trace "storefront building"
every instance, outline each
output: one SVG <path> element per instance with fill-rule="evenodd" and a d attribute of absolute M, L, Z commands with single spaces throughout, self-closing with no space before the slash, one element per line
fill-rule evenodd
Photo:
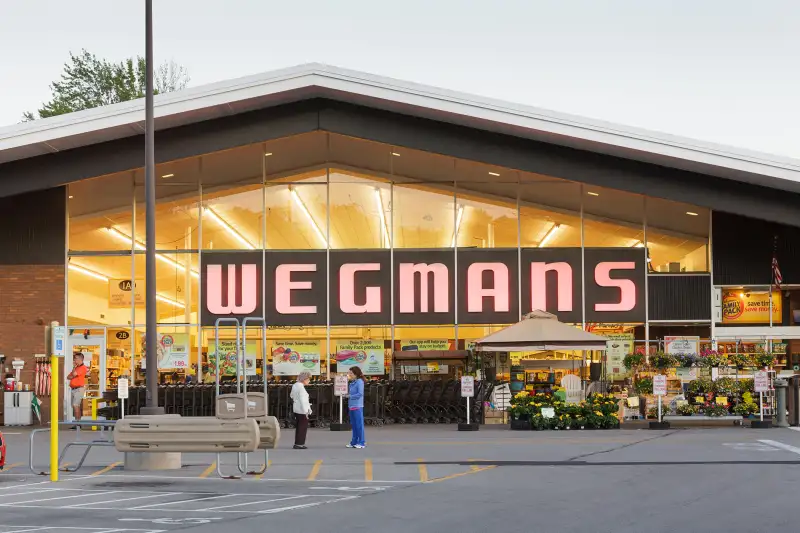
<path fill-rule="evenodd" d="M 373 375 L 400 376 L 423 372 L 453 374 L 446 360 L 433 361 L 423 369 L 403 364 L 402 351 L 467 350 L 470 342 L 517 320 L 532 309 L 546 309 L 568 323 L 656 349 L 683 337 L 699 349 L 717 340 L 724 349 L 745 350 L 769 340 L 786 344 L 791 357 L 800 311 L 800 243 L 799 163 L 563 117 L 327 67 L 308 66 L 158 97 L 156 107 L 159 369 L 165 381 L 212 373 L 215 353 L 236 344 L 231 328 L 214 328 L 219 318 L 263 317 L 269 327 L 265 348 L 255 327 L 245 341 L 250 372 L 260 372 L 259 353 L 268 350 L 273 374 L 290 376 L 305 368 L 324 377 L 341 365 L 360 364 Z M 144 193 L 142 105 L 136 102 L 0 129 L 0 351 L 9 370 L 13 359 L 24 360 L 23 379 L 33 384 L 38 355 L 44 353 L 43 326 L 53 320 L 68 324 L 70 348 L 91 356 L 91 386 L 99 392 L 113 387 L 124 373 L 143 380 L 144 292 Z M 773 255 L 778 259 L 784 283 L 770 295 Z"/>

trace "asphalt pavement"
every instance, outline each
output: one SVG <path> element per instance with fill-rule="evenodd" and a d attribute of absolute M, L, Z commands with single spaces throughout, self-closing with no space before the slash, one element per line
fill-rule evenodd
<path fill-rule="evenodd" d="M 656 431 L 638 430 L 515 432 L 490 426 L 473 433 L 457 432 L 453 426 L 394 426 L 368 429 L 368 446 L 364 451 L 344 448 L 348 435 L 320 430 L 309 431 L 308 450 L 291 450 L 292 430 L 285 431 L 279 450 L 270 451 L 267 471 L 235 480 L 217 478 L 214 455 L 184 455 L 184 467 L 177 472 L 127 473 L 122 469 L 123 456 L 109 447 L 92 449 L 83 466 L 75 473 L 62 473 L 58 484 L 28 473 L 28 431 L 4 428 L 9 448 L 9 468 L 0 475 L 0 533 L 57 532 L 151 533 L 173 531 L 247 533 L 273 528 L 308 533 L 334 531 L 396 533 L 428 532 L 447 529 L 468 532 L 504 531 L 613 532 L 766 532 L 793 528 L 796 491 L 800 477 L 800 432 L 787 429 L 756 430 L 740 427 Z M 98 437 L 88 432 L 61 432 L 61 443 Z M 47 461 L 46 436 L 34 446 L 36 463 Z M 248 456 L 249 470 L 260 470 L 265 460 L 263 453 Z M 235 456 L 225 458 L 224 471 L 236 472 Z M 79 457 L 77 451 L 63 461 L 74 467 Z"/>

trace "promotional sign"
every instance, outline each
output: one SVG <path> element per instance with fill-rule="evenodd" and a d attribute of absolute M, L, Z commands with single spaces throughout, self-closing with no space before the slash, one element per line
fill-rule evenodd
<path fill-rule="evenodd" d="M 119 378 L 117 381 L 117 394 L 119 399 L 128 399 L 129 395 L 129 383 L 128 379 L 124 378 Z"/>
<path fill-rule="evenodd" d="M 284 375 L 295 376 L 304 371 L 309 371 L 313 375 L 320 375 L 320 356 L 321 342 L 317 340 L 306 340 L 290 341 L 288 340 L 280 342 L 276 341 L 272 348 L 273 371 L 274 375 Z"/>
<path fill-rule="evenodd" d="M 334 392 L 335 396 L 346 396 L 348 393 L 348 379 L 346 374 L 338 374 L 334 376 Z"/>
<path fill-rule="evenodd" d="M 132 299 L 135 295 L 135 307 L 145 307 L 145 280 L 141 279 L 135 281 L 135 288 L 133 280 L 128 279 L 109 279 L 108 283 L 109 293 L 109 308 L 130 308 L 133 301 Z"/>
<path fill-rule="evenodd" d="M 722 313 L 722 324 L 769 324 L 770 320 L 769 306 L 770 300 L 768 292 L 749 292 L 740 290 L 723 292 Z M 774 291 L 772 297 L 772 320 L 774 324 L 781 324 L 782 318 L 782 300 L 780 291 Z"/>
<path fill-rule="evenodd" d="M 421 340 L 412 340 L 400 341 L 400 351 L 446 351 L 455 349 L 455 341 L 436 339 L 423 339 Z"/>
<path fill-rule="evenodd" d="M 619 380 L 624 378 L 627 374 L 627 369 L 624 367 L 623 362 L 625 356 L 633 353 L 634 345 L 634 335 L 626 333 L 612 333 L 603 335 L 608 339 L 606 352 L 608 373 L 611 380 Z"/>
<path fill-rule="evenodd" d="M 341 340 L 337 342 L 337 350 L 335 357 L 337 368 L 340 372 L 348 369 L 354 366 L 358 366 L 365 375 L 381 375 L 385 374 L 384 360 L 384 340 Z"/>
<path fill-rule="evenodd" d="M 185 369 L 189 367 L 189 334 L 177 333 L 161 334 L 158 335 L 157 353 L 158 370 Z M 144 343 L 144 336 L 142 336 L 143 341 Z"/>
<path fill-rule="evenodd" d="M 697 336 L 664 336 L 665 348 L 665 353 L 673 355 L 685 354 L 688 355 L 700 353 L 699 346 L 700 338 Z"/>
<path fill-rule="evenodd" d="M 403 375 L 433 374 L 449 374 L 449 365 L 444 364 L 440 365 L 438 363 L 433 366 L 428 364 L 424 365 L 405 365 L 401 367 Z"/>
<path fill-rule="evenodd" d="M 461 376 L 461 397 L 474 397 L 474 376 Z"/>
<path fill-rule="evenodd" d="M 580 322 L 585 311 L 586 321 L 602 323 L 644 322 L 644 303 L 645 251 L 638 248 L 586 248 L 583 254 L 578 248 L 473 249 L 465 248 L 452 252 L 443 249 L 406 251 L 374 250 L 338 250 L 330 252 L 330 266 L 326 250 L 302 251 L 206 251 L 201 255 L 201 325 L 213 326 L 217 318 L 244 318 L 248 316 L 263 316 L 271 326 L 311 326 L 388 324 L 391 317 L 391 301 L 395 301 L 394 320 L 396 324 L 494 324 L 514 323 L 519 319 L 520 303 L 523 314 L 538 308 L 553 313 L 562 321 Z"/>
<path fill-rule="evenodd" d="M 220 366 L 220 376 L 231 376 L 236 375 L 236 339 L 225 339 L 218 342 L 219 350 L 218 358 Z M 244 367 L 244 372 L 246 376 L 253 376 L 257 374 L 256 369 L 257 351 L 258 353 L 257 340 L 246 341 L 242 363 Z M 214 344 L 210 342 L 209 351 L 209 370 L 212 374 L 216 374 Z"/>
<path fill-rule="evenodd" d="M 697 368 L 686 368 L 680 367 L 676 369 L 676 374 L 677 378 L 684 382 L 688 382 L 693 381 L 697 379 Z"/>
<path fill-rule="evenodd" d="M 55 326 L 51 328 L 51 338 L 52 356 L 61 357 L 65 357 L 66 353 L 66 326 Z"/>
<path fill-rule="evenodd" d="M 757 371 L 754 375 L 754 391 L 760 393 L 769 391 L 769 382 L 768 373 L 765 371 Z"/>
<path fill-rule="evenodd" d="M 541 414 L 543 418 L 550 419 L 555 417 L 555 408 L 551 407 L 545 407 L 541 408 Z"/>
<path fill-rule="evenodd" d="M 665 396 L 667 393 L 667 379 L 665 375 L 653 375 L 653 394 L 657 396 Z"/>

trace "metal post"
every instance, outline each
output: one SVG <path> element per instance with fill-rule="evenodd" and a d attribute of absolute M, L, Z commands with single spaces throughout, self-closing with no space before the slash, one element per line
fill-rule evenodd
<path fill-rule="evenodd" d="M 778 427 L 789 427 L 786 410 L 786 400 L 788 385 L 788 381 L 783 379 L 776 379 L 774 383 L 776 398 L 776 404 L 775 425 Z"/>
<path fill-rule="evenodd" d="M 157 345 L 158 341 L 157 324 L 156 277 L 155 206 L 154 119 L 153 102 L 153 0 L 146 0 L 146 84 L 145 107 L 146 114 L 145 133 L 145 154 L 146 238 L 146 345 L 146 407 L 142 410 L 142 414 L 149 415 L 163 414 L 164 410 L 158 407 L 158 390 Z"/>
<path fill-rule="evenodd" d="M 466 399 L 467 405 L 466 422 L 468 426 L 470 423 L 470 398 L 468 395 Z"/>
<path fill-rule="evenodd" d="M 51 376 L 50 423 L 50 479 L 54 482 L 58 481 L 59 463 L 58 453 L 59 445 L 59 412 L 58 408 L 59 388 L 59 358 L 51 352 L 50 356 L 51 368 Z"/>

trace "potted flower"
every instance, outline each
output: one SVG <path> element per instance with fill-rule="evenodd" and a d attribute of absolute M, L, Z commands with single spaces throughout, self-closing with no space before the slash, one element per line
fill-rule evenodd
<path fill-rule="evenodd" d="M 674 356 L 676 365 L 685 368 L 691 368 L 696 362 L 697 356 L 694 354 L 678 354 Z"/>
<path fill-rule="evenodd" d="M 758 352 L 753 356 L 754 361 L 758 367 L 763 368 L 767 368 L 772 367 L 775 363 L 776 359 L 775 354 L 768 352 Z"/>
<path fill-rule="evenodd" d="M 734 406 L 733 410 L 733 414 L 747 418 L 752 415 L 759 413 L 759 406 L 752 402 L 743 402 Z"/>
<path fill-rule="evenodd" d="M 727 405 L 707 404 L 703 411 L 705 416 L 714 417 L 718 417 L 727 416 L 729 413 Z"/>
<path fill-rule="evenodd" d="M 531 430 L 531 416 L 534 411 L 533 399 L 527 391 L 521 391 L 512 397 L 510 403 L 509 412 L 511 416 L 511 429 L 518 430 Z"/>
<path fill-rule="evenodd" d="M 649 360 L 651 367 L 662 371 L 666 370 L 675 366 L 676 364 L 675 358 L 670 354 L 663 352 L 658 352 L 650 356 Z"/>
<path fill-rule="evenodd" d="M 573 424 L 573 429 L 584 429 L 587 425 L 587 421 L 585 417 L 581 415 L 580 415 L 574 419 Z"/>
<path fill-rule="evenodd" d="M 676 409 L 677 414 L 683 416 L 691 416 L 697 413 L 698 410 L 697 406 L 686 403 L 679 405 Z"/>
<path fill-rule="evenodd" d="M 707 393 L 713 392 L 713 383 L 708 379 L 704 378 L 700 378 L 693 381 L 689 383 L 688 387 L 688 391 L 691 396 L 697 396 L 704 395 Z"/>
<path fill-rule="evenodd" d="M 627 370 L 631 370 L 642 366 L 645 361 L 645 357 L 644 353 L 640 352 L 624 355 L 623 364 Z"/>
<path fill-rule="evenodd" d="M 645 377 L 638 379 L 635 385 L 637 394 L 642 395 L 647 395 L 652 394 L 653 390 L 653 382 L 652 378 L 648 377 Z"/>
<path fill-rule="evenodd" d="M 752 360 L 748 354 L 740 353 L 731 353 L 727 355 L 728 361 L 730 364 L 740 370 L 752 365 Z"/>
<path fill-rule="evenodd" d="M 703 350 L 697 360 L 698 366 L 710 368 L 724 366 L 726 363 L 726 357 L 715 350 Z"/>
<path fill-rule="evenodd" d="M 729 397 L 738 394 L 741 389 L 738 380 L 727 377 L 723 377 L 712 383 L 713 390 L 717 395 Z"/>

